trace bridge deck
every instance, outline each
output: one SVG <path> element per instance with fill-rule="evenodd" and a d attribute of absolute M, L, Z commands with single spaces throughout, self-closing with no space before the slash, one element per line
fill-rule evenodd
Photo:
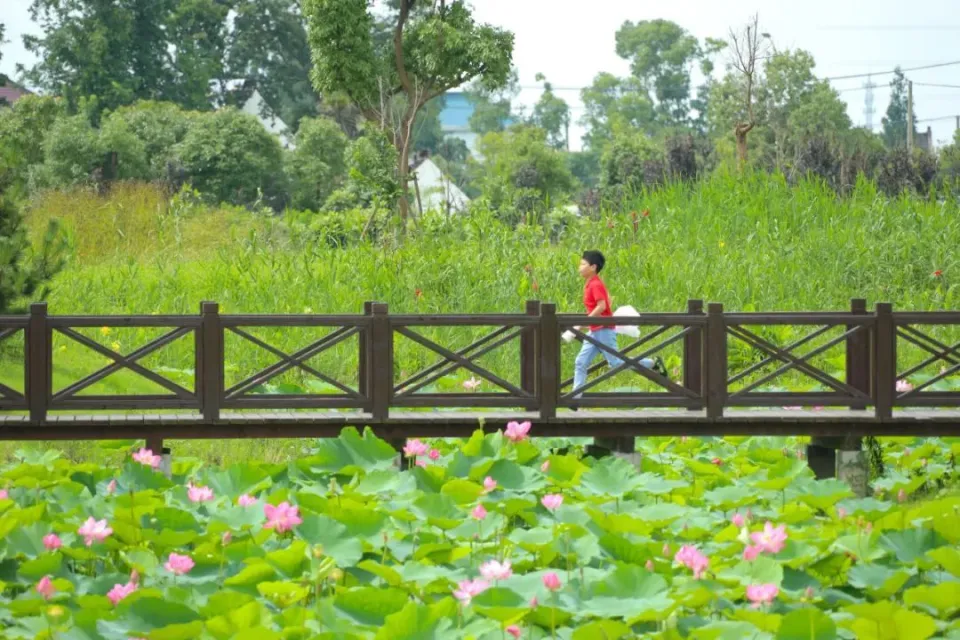
<path fill-rule="evenodd" d="M 532 436 L 609 437 L 675 435 L 722 435 L 899 436 L 960 435 L 960 410 L 896 410 L 890 418 L 878 419 L 873 412 L 852 410 L 791 410 L 781 409 L 727 410 L 722 417 L 710 418 L 702 411 L 644 410 L 602 410 L 560 411 L 555 418 L 544 419 L 534 412 L 462 411 L 395 411 L 384 421 L 374 420 L 370 414 L 341 411 L 311 412 L 223 412 L 215 423 L 205 423 L 198 414 L 136 414 L 132 413 L 48 415 L 42 424 L 33 424 L 26 415 L 0 415 L 0 440 L 68 440 L 81 438 L 110 439 L 139 439 L 157 436 L 179 439 L 195 439 L 263 437 L 336 437 L 344 426 L 370 426 L 380 437 L 466 437 L 482 425 L 487 432 L 503 428 L 510 420 L 529 420 L 533 423 Z"/>

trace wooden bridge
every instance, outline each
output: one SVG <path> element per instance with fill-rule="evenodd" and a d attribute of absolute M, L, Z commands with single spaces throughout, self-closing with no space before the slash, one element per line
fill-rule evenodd
<path fill-rule="evenodd" d="M 534 436 L 593 436 L 622 442 L 631 449 L 634 436 L 671 435 L 800 435 L 846 439 L 870 435 L 960 435 L 960 392 L 936 385 L 960 371 L 960 345 L 931 336 L 931 327 L 960 325 L 960 311 L 896 312 L 885 302 L 869 311 L 864 300 L 852 300 L 850 309 L 840 312 L 726 313 L 721 305 L 691 300 L 685 312 L 598 319 L 557 313 L 554 303 L 527 302 L 526 313 L 477 315 L 391 315 L 386 304 L 367 302 L 361 315 L 220 315 L 217 303 L 204 302 L 198 315 L 50 316 L 44 303 L 31 305 L 29 316 L 0 316 L 0 357 L 14 340 L 23 340 L 23 387 L 0 384 L 0 440 L 145 439 L 158 450 L 164 438 L 335 437 L 345 425 L 368 426 L 391 442 L 412 436 L 463 438 L 479 427 L 498 430 L 511 420 L 531 420 Z M 606 352 L 611 350 L 575 328 L 589 324 L 635 325 L 641 336 L 612 352 L 625 362 L 610 371 L 600 357 L 580 398 L 575 400 L 560 334 L 568 330 Z M 109 364 L 60 389 L 54 389 L 54 336 L 78 343 Z M 225 336 L 232 335 L 272 354 L 277 361 L 232 385 L 225 384 Z M 194 385 L 183 385 L 141 364 L 145 357 L 182 338 L 192 339 Z M 356 337 L 357 384 L 348 385 L 309 364 L 310 359 Z M 88 389 L 108 376 L 123 370 L 138 374 L 169 392 L 149 395 L 94 395 Z M 253 391 L 288 371 L 298 371 L 335 389 L 335 393 L 268 395 Z M 123 353 L 86 334 L 104 328 L 157 328 L 165 333 L 137 349 Z M 327 328 L 324 336 L 289 354 L 253 334 L 255 328 Z M 477 362 L 483 356 L 514 341 L 519 342 L 519 380 L 511 381 Z M 394 341 L 401 337 L 428 350 L 435 362 L 404 378 L 395 361 Z M 460 368 L 496 391 L 440 393 L 430 385 Z M 479 327 L 486 335 L 462 348 L 449 347 L 423 334 L 434 328 Z M 682 352 L 680 370 L 667 379 L 638 362 L 669 347 Z M 772 379 L 786 374 L 812 379 L 823 390 L 803 392 L 764 389 Z M 599 391 L 598 387 L 625 370 L 654 391 Z M 843 350 L 843 375 L 812 365 L 812 359 L 834 348 Z M 805 336 L 783 345 L 769 337 L 786 324 L 804 328 Z M 911 388 L 898 389 L 897 382 L 927 367 L 941 367 L 939 372 Z M 733 370 L 728 364 L 735 342 L 757 356 Z M 907 347 L 924 358 L 911 367 L 898 367 L 898 350 Z"/>

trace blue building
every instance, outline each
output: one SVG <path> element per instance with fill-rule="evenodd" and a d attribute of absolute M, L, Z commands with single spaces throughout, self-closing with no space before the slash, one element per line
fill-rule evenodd
<path fill-rule="evenodd" d="M 449 92 L 444 94 L 445 104 L 439 115 L 442 130 L 445 135 L 462 139 L 466 144 L 472 154 L 477 156 L 476 145 L 478 136 L 470 129 L 469 120 L 474 111 L 474 106 L 467 98 L 466 94 L 459 92 Z"/>

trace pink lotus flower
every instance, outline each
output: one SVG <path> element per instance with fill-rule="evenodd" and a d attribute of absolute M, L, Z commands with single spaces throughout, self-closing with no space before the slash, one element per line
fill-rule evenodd
<path fill-rule="evenodd" d="M 538 600 L 536 596 L 533 596 L 530 601 L 528 606 L 532 609 L 536 609 L 538 606 Z"/>
<path fill-rule="evenodd" d="M 269 529 L 273 529 L 278 533 L 283 533 L 302 523 L 302 519 L 299 514 L 298 507 L 291 505 L 285 501 L 277 505 L 265 504 L 264 511 L 267 521 L 263 528 Z"/>
<path fill-rule="evenodd" d="M 645 569 L 650 572 L 654 571 L 654 564 L 652 560 L 648 559 L 645 564 Z"/>
<path fill-rule="evenodd" d="M 665 543 L 664 544 L 662 549 L 662 553 L 665 557 L 669 557 L 671 553 L 671 550 L 669 544 Z"/>
<path fill-rule="evenodd" d="M 252 505 L 256 504 L 257 500 L 256 498 L 248 494 L 242 494 L 237 500 L 238 505 L 242 507 L 252 506 Z"/>
<path fill-rule="evenodd" d="M 765 523 L 764 530 L 760 532 L 755 532 L 751 534 L 751 540 L 760 547 L 762 551 L 775 554 L 780 552 L 784 548 L 784 543 L 787 539 L 787 535 L 785 531 L 785 525 L 774 527 L 769 521 Z"/>
<path fill-rule="evenodd" d="M 106 488 L 107 494 L 111 495 L 115 492 L 117 487 L 117 483 L 116 479 L 112 479 L 108 484 Z"/>
<path fill-rule="evenodd" d="M 736 513 L 732 516 L 731 523 L 738 528 L 744 527 L 745 522 L 744 518 L 740 513 Z"/>
<path fill-rule="evenodd" d="M 168 560 L 164 565 L 164 568 L 176 575 L 183 575 L 189 572 L 195 565 L 195 564 L 191 557 L 174 553 L 170 553 Z"/>
<path fill-rule="evenodd" d="M 563 500 L 563 496 L 560 494 L 547 494 L 540 500 L 544 507 L 551 511 L 555 510 L 562 504 Z"/>
<path fill-rule="evenodd" d="M 550 467 L 550 463 L 549 459 L 547 460 L 546 460 L 541 464 L 540 469 L 542 473 L 546 473 L 548 472 Z"/>
<path fill-rule="evenodd" d="M 813 588 L 808 586 L 805 590 L 804 593 L 804 597 L 807 599 L 813 599 L 815 594 Z"/>
<path fill-rule="evenodd" d="M 465 390 L 470 391 L 475 391 L 482 383 L 482 381 L 473 377 L 469 378 L 471 379 L 466 380 L 462 383 Z"/>
<path fill-rule="evenodd" d="M 419 457 L 414 464 L 418 467 L 425 468 L 428 466 L 426 460 L 420 458 Z"/>
<path fill-rule="evenodd" d="M 743 555 L 743 559 L 747 561 L 752 561 L 762 553 L 762 547 L 753 545 L 748 545 L 745 549 Z"/>
<path fill-rule="evenodd" d="M 221 540 L 223 545 L 225 545 L 229 544 L 232 539 L 232 534 L 230 531 L 226 531 L 222 536 Z"/>
<path fill-rule="evenodd" d="M 132 455 L 133 460 L 143 465 L 148 466 L 154 469 L 158 469 L 162 461 L 162 457 L 154 454 L 150 449 L 142 448 L 140 450 Z"/>
<path fill-rule="evenodd" d="M 0 489 L 0 500 L 4 500 L 9 499 L 9 495 L 7 490 L 5 489 Z"/>
<path fill-rule="evenodd" d="M 522 634 L 522 631 L 520 627 L 516 625 L 511 625 L 506 628 L 505 632 L 515 638 L 520 638 Z"/>
<path fill-rule="evenodd" d="M 454 597 L 460 601 L 464 606 L 468 606 L 473 598 L 489 588 L 490 584 L 483 580 L 471 580 L 461 581 L 458 585 L 458 589 L 453 592 Z"/>
<path fill-rule="evenodd" d="M 407 441 L 407 442 L 403 449 L 404 454 L 408 457 L 412 457 L 424 455 L 428 452 L 429 447 L 424 443 L 418 439 L 414 438 Z"/>
<path fill-rule="evenodd" d="M 114 586 L 107 594 L 108 599 L 116 606 L 121 601 L 134 592 L 137 588 L 137 584 L 131 581 L 125 584 L 115 584 Z"/>
<path fill-rule="evenodd" d="M 497 487 L 497 483 L 491 476 L 487 476 L 484 480 L 483 485 L 485 494 L 494 491 Z"/>
<path fill-rule="evenodd" d="M 483 578 L 489 581 L 500 581 L 508 579 L 512 576 L 512 567 L 509 561 L 500 562 L 493 560 L 485 563 L 480 566 L 480 573 Z"/>
<path fill-rule="evenodd" d="M 532 424 L 528 421 L 520 422 L 512 421 L 507 424 L 505 432 L 505 436 L 510 440 L 514 442 L 519 442 L 527 439 Z"/>
<path fill-rule="evenodd" d="M 440 452 L 436 449 L 431 449 L 428 454 L 428 456 L 431 460 L 436 461 L 440 456 Z"/>
<path fill-rule="evenodd" d="M 746 590 L 746 597 L 754 604 L 752 605 L 755 609 L 763 604 L 769 604 L 775 599 L 779 592 L 779 588 L 774 584 L 762 584 L 760 585 L 749 585 Z"/>
<path fill-rule="evenodd" d="M 896 381 L 896 391 L 899 393 L 905 393 L 913 390 L 913 386 L 910 382 L 906 380 L 901 379 Z"/>
<path fill-rule="evenodd" d="M 843 519 L 847 517 L 848 513 L 846 509 L 842 507 L 838 507 L 837 511 L 837 515 L 839 519 Z"/>
<path fill-rule="evenodd" d="M 560 579 L 557 574 L 553 572 L 549 572 L 544 575 L 542 579 L 544 585 L 547 589 L 551 591 L 555 591 L 559 590 L 562 586 Z"/>
<path fill-rule="evenodd" d="M 898 492 L 897 497 L 898 502 L 901 503 L 906 502 L 907 496 L 905 491 L 902 487 Z"/>
<path fill-rule="evenodd" d="M 714 457 L 711 461 L 714 465 L 719 466 L 723 465 L 722 464 L 722 460 L 718 457 Z"/>
<path fill-rule="evenodd" d="M 709 559 L 693 546 L 685 545 L 675 554 L 674 560 L 680 564 L 690 569 L 694 572 L 694 579 L 701 579 L 709 565 Z"/>
<path fill-rule="evenodd" d="M 111 535 L 113 531 L 107 524 L 105 519 L 97 521 L 90 517 L 78 530 L 78 534 L 84 537 L 86 546 L 91 546 L 95 542 L 101 542 L 107 537 Z"/>
<path fill-rule="evenodd" d="M 50 576 L 44 576 L 37 584 L 35 588 L 37 592 L 46 599 L 48 600 L 53 596 L 56 591 L 56 589 L 49 577 Z"/>
<path fill-rule="evenodd" d="M 488 513 L 482 504 L 478 504 L 471 512 L 471 516 L 476 520 L 481 521 L 486 518 Z"/>
<path fill-rule="evenodd" d="M 45 548 L 50 551 L 54 551 L 58 549 L 62 546 L 62 542 L 60 538 L 55 534 L 49 534 L 43 537 L 42 541 Z"/>
<path fill-rule="evenodd" d="M 191 483 L 188 483 L 188 499 L 194 503 L 201 503 L 211 501 L 214 499 L 214 492 L 208 487 L 200 487 L 196 486 Z"/>

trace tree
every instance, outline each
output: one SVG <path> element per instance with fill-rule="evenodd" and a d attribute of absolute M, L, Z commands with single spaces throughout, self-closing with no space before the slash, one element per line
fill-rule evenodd
<path fill-rule="evenodd" d="M 288 173 L 292 180 L 291 195 L 293 207 L 304 209 L 319 210 L 332 192 L 340 186 L 345 174 L 345 163 L 344 158 L 348 140 L 335 121 L 327 118 L 319 118 L 304 118 L 296 135 L 296 144 L 294 150 L 288 154 Z"/>
<path fill-rule="evenodd" d="M 414 13 L 414 0 L 398 0 L 398 10 L 390 16 L 392 39 L 384 41 L 367 0 L 305 0 L 304 8 L 308 23 L 308 40 L 312 51 L 314 87 L 321 93 L 343 90 L 369 121 L 375 123 L 385 132 L 397 150 L 397 178 L 400 192 L 398 200 L 400 216 L 405 221 L 409 211 L 407 188 L 414 124 L 420 108 L 432 99 L 475 78 L 480 78 L 489 88 L 501 85 L 507 80 L 513 48 L 513 34 L 489 25 L 476 23 L 464 0 L 419 2 Z"/>
<path fill-rule="evenodd" d="M 601 72 L 594 80 L 591 86 L 582 91 L 581 95 L 585 110 L 582 120 L 587 129 L 585 141 L 589 148 L 598 154 L 602 153 L 605 145 L 611 140 L 615 127 L 627 127 L 637 129 L 652 134 L 656 129 L 656 115 L 655 106 L 643 90 L 642 83 L 634 77 L 620 78 L 606 72 Z"/>
<path fill-rule="evenodd" d="M 131 105 L 122 107 L 105 115 L 102 121 L 102 134 L 108 139 L 105 145 L 110 152 L 118 152 L 116 140 L 124 137 L 122 132 L 127 132 L 134 137 L 142 148 L 146 166 L 143 178 L 150 180 L 169 180 L 176 166 L 176 145 L 182 142 L 198 114 L 182 110 L 178 105 L 166 102 L 141 101 Z M 122 157 L 118 159 L 122 165 L 126 160 Z"/>
<path fill-rule="evenodd" d="M 514 118 L 513 103 L 520 91 L 517 71 L 512 67 L 507 82 L 501 86 L 493 88 L 487 87 L 483 81 L 475 81 L 465 92 L 467 99 L 474 107 L 469 119 L 469 125 L 472 131 L 478 135 L 505 130 Z"/>
<path fill-rule="evenodd" d="M 907 81 L 902 71 L 897 67 L 894 73 L 894 77 L 890 84 L 891 90 L 890 101 L 885 115 L 882 119 L 883 137 L 888 149 L 907 145 L 908 92 Z M 915 111 L 912 125 L 914 134 L 916 134 L 916 114 Z"/>
<path fill-rule="evenodd" d="M 61 269 L 64 263 L 65 245 L 56 223 L 52 222 L 48 228 L 38 252 L 32 250 L 22 218 L 12 199 L 7 192 L 4 176 L 0 175 L 0 314 L 21 311 L 20 303 L 29 297 L 44 298 L 46 294 L 45 284 Z"/>
<path fill-rule="evenodd" d="M 940 155 L 941 177 L 946 187 L 955 193 L 960 193 L 960 130 L 956 130 L 952 144 L 943 147 L 940 151 Z"/>
<path fill-rule="evenodd" d="M 255 87 L 281 120 L 293 131 L 297 131 L 301 119 L 318 115 L 320 99 L 310 81 L 311 60 L 304 15 L 297 0 L 236 0 L 234 6 L 233 28 L 229 36 L 226 65 L 228 77 L 248 80 L 251 88 Z"/>
<path fill-rule="evenodd" d="M 72 110 L 78 109 L 81 98 L 95 95 L 99 109 L 113 109 L 140 99 L 168 100 L 192 109 L 210 109 L 211 81 L 221 76 L 228 4 L 220 0 L 32 0 L 30 15 L 42 28 L 43 36 L 24 36 L 24 44 L 40 61 L 25 74 L 31 82 L 52 94 L 65 96 Z"/>
<path fill-rule="evenodd" d="M 698 39 L 676 24 L 666 20 L 658 19 L 649 21 L 624 22 L 616 34 L 616 52 L 622 58 L 630 62 L 632 76 L 638 80 L 649 98 L 655 103 L 657 116 L 666 125 L 683 125 L 689 121 L 691 72 L 694 64 L 704 55 Z"/>
<path fill-rule="evenodd" d="M 766 53 L 763 43 L 768 36 L 759 32 L 758 18 L 756 14 L 741 33 L 735 33 L 731 28 L 730 35 L 732 50 L 732 66 L 742 78 L 742 105 L 741 115 L 734 127 L 737 151 L 738 165 L 741 169 L 746 165 L 748 155 L 747 136 L 757 123 L 754 107 L 754 92 L 758 69 L 757 63 Z"/>
<path fill-rule="evenodd" d="M 546 81 L 542 74 L 537 74 L 536 78 L 538 82 L 543 82 L 544 92 L 534 107 L 532 116 L 531 123 L 545 130 L 547 134 L 548 143 L 556 149 L 569 149 L 569 135 L 570 109 L 566 102 L 554 94 L 550 83 Z"/>
<path fill-rule="evenodd" d="M 527 125 L 515 125 L 506 131 L 488 133 L 479 140 L 478 149 L 483 159 L 474 166 L 475 182 L 492 207 L 508 220 L 517 222 L 526 214 L 544 211 L 548 205 L 561 203 L 568 198 L 575 185 L 575 181 L 569 169 L 564 154 L 547 144 L 545 130 Z"/>
<path fill-rule="evenodd" d="M 0 109 L 0 152 L 6 151 L 6 166 L 10 173 L 9 180 L 11 185 L 21 186 L 29 183 L 31 171 L 44 161 L 44 149 L 43 145 L 45 132 L 49 132 L 57 120 L 65 114 L 65 105 L 61 99 L 43 96 L 28 95 L 20 98 L 11 107 Z"/>
<path fill-rule="evenodd" d="M 13 173 L 10 169 L 16 151 L 4 143 L 0 128 L 0 314 L 13 312 L 17 303 L 27 297 L 38 293 L 42 299 L 46 295 L 43 286 L 63 265 L 64 245 L 55 222 L 49 225 L 39 252 L 31 254 L 27 233 L 20 214 L 9 191 Z M 0 45 L 3 41 L 4 25 L 0 24 Z M 6 77 L 0 74 L 0 87 L 6 83 Z"/>
<path fill-rule="evenodd" d="M 638 191 L 644 186 L 651 186 L 661 183 L 665 176 L 665 169 L 663 149 L 659 147 L 643 133 L 631 130 L 620 131 L 607 146 L 601 158 L 601 174 L 600 183 L 603 188 L 620 187 L 629 191 Z"/>
<path fill-rule="evenodd" d="M 285 198 L 282 150 L 279 141 L 265 130 L 256 118 L 232 108 L 226 108 L 215 112 L 199 114 L 176 150 L 177 158 L 185 179 L 197 189 L 215 201 L 243 205 L 250 205 L 262 199 L 275 208 L 281 208 Z"/>

